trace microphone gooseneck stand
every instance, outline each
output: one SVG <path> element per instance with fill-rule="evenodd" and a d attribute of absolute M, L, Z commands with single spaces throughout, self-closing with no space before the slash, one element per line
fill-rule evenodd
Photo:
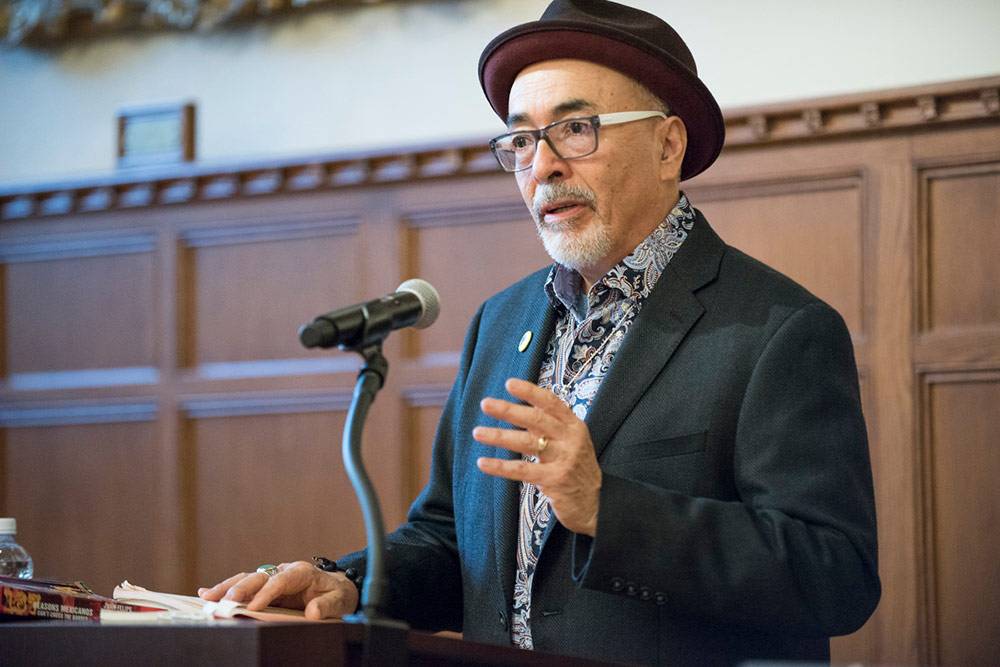
<path fill-rule="evenodd" d="M 380 506 L 374 487 L 364 467 L 361 454 L 362 432 L 369 409 L 379 391 L 384 385 L 388 369 L 388 363 L 381 350 L 381 341 L 356 351 L 363 357 L 365 362 L 358 375 L 342 438 L 342 454 L 346 470 L 363 511 L 367 542 L 367 564 L 361 599 L 361 608 L 356 617 L 381 618 L 386 586 L 384 560 L 385 546 L 384 527 Z"/>
<path fill-rule="evenodd" d="M 343 618 L 344 622 L 363 626 L 363 648 L 362 665 L 396 665 L 406 663 L 406 636 L 408 625 L 385 614 L 387 583 L 385 573 L 385 535 L 382 515 L 376 492 L 364 467 L 361 454 L 362 434 L 367 413 L 378 392 L 384 385 L 388 370 L 388 362 L 382 353 L 382 343 L 389 331 L 372 321 L 373 327 L 367 328 L 357 344 L 349 346 L 341 345 L 341 350 L 357 352 L 363 357 L 364 363 L 358 375 L 342 438 L 342 454 L 346 470 L 362 509 L 367 539 L 367 561 L 360 608 L 355 614 Z"/>

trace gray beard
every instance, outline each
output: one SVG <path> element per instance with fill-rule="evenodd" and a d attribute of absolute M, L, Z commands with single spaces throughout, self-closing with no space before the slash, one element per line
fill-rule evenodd
<path fill-rule="evenodd" d="M 581 230 L 570 229 L 557 231 L 539 225 L 537 229 L 545 250 L 554 261 L 576 271 L 599 264 L 612 250 L 612 241 L 605 226 L 600 224 L 592 224 Z"/>
<path fill-rule="evenodd" d="M 536 229 L 546 251 L 555 262 L 572 269 L 577 270 L 599 264 L 612 250 L 613 242 L 606 226 L 599 219 L 582 229 L 576 229 L 571 226 L 545 223 L 541 211 L 545 204 L 562 198 L 569 197 L 586 201 L 593 207 L 596 198 L 589 189 L 556 183 L 554 184 L 542 184 L 536 189 L 531 212 L 536 224 Z"/>

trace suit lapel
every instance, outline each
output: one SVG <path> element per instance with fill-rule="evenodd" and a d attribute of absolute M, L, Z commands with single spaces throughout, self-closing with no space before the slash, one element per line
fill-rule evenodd
<path fill-rule="evenodd" d="M 547 345 L 555 325 L 555 314 L 542 288 L 542 283 L 538 283 L 536 288 L 526 298 L 519 316 L 515 315 L 513 324 L 502 328 L 505 333 L 501 340 L 492 341 L 503 349 L 510 349 L 510 363 L 503 378 L 514 377 L 536 383 Z M 518 521 L 519 483 L 491 476 L 490 482 L 493 486 L 494 550 L 501 590 L 505 598 L 504 609 L 511 610 L 515 572 Z M 502 448 L 494 448 L 493 457 L 515 460 L 519 455 Z M 518 351 L 518 345 L 526 331 L 531 333 L 531 339 L 523 353 Z"/>
<path fill-rule="evenodd" d="M 700 213 L 694 226 L 681 248 L 670 262 L 633 324 L 632 330 L 617 353 L 611 368 L 588 412 L 587 421 L 598 459 L 626 418 L 632 411 L 688 333 L 705 311 L 694 292 L 715 278 L 725 247 Z"/>
<path fill-rule="evenodd" d="M 673 258 L 643 306 L 622 346 L 616 354 L 612 366 L 588 412 L 587 422 L 598 460 L 620 426 L 636 406 L 688 333 L 704 312 L 704 308 L 693 292 L 715 279 L 725 246 L 698 211 L 698 218 L 683 246 Z M 555 538 L 554 534 L 565 529 L 554 519 L 549 524 L 542 538 L 542 555 Z M 545 561 L 541 554 L 535 575 L 537 579 Z"/>

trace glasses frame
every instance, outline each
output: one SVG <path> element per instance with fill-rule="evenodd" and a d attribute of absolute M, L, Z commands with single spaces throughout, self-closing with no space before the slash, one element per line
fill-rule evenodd
<path fill-rule="evenodd" d="M 616 112 L 589 116 L 573 117 L 556 121 L 538 129 L 512 131 L 491 139 L 489 143 L 492 153 L 502 169 L 513 174 L 531 168 L 540 143 L 543 139 L 559 159 L 566 160 L 577 159 L 591 155 L 597 151 L 599 144 L 599 131 L 600 127 L 634 122 L 651 118 L 667 118 L 668 114 L 662 111 L 649 111 L 636 111 Z M 549 136 L 549 132 L 554 128 L 568 123 L 586 121 L 594 127 L 594 146 L 592 150 L 583 154 L 571 156 L 563 156 L 556 147 Z M 534 140 L 534 150 L 531 156 L 531 161 L 522 167 L 507 168 L 501 159 L 497 147 L 498 142 L 514 135 L 531 135 Z"/>

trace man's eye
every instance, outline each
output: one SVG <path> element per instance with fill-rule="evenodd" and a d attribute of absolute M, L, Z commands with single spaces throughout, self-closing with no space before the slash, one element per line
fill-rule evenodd
<path fill-rule="evenodd" d="M 525 134 L 521 135 L 515 135 L 510 138 L 510 145 L 513 150 L 523 150 L 531 147 L 533 143 L 532 136 Z"/>
<path fill-rule="evenodd" d="M 589 124 L 584 121 L 572 121 L 566 124 L 566 133 L 572 135 L 577 135 L 586 133 L 589 129 Z"/>

